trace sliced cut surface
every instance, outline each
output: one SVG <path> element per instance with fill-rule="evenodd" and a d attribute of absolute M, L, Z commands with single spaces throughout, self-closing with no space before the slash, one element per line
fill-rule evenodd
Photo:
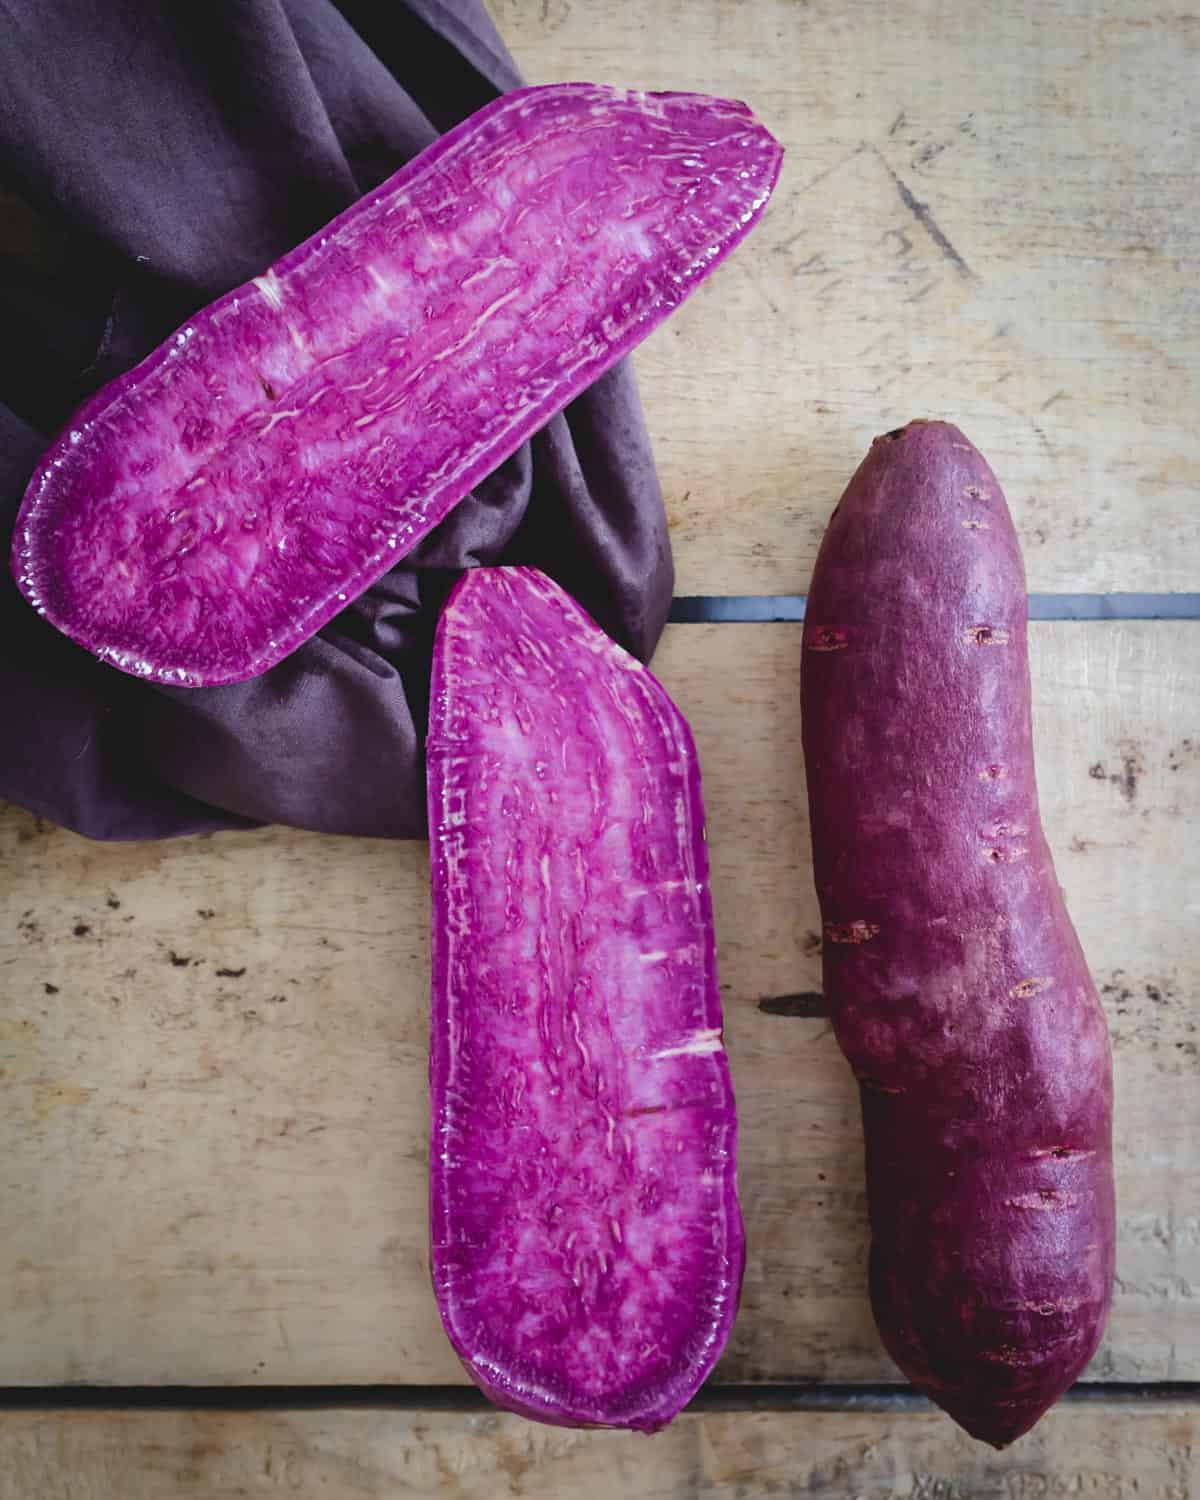
<path fill-rule="evenodd" d="M 205 685 L 245 679 L 273 665 L 372 583 L 523 441 L 651 331 L 743 237 L 760 214 L 778 174 L 782 150 L 742 104 L 693 95 L 628 92 L 584 83 L 518 90 L 481 110 L 263 274 L 205 308 L 140 365 L 85 404 L 46 454 L 26 493 L 14 541 L 13 572 L 28 601 L 71 638 L 126 672 L 176 684 Z"/>
<path fill-rule="evenodd" d="M 718 1358 L 733 1322 L 745 1259 L 736 1186 L 736 1116 L 722 1034 L 699 772 L 689 727 L 652 674 L 612 642 L 562 590 L 534 569 L 471 570 L 448 600 L 436 644 L 428 748 L 433 927 L 431 1206 L 432 1269 L 442 1322 L 467 1370 L 496 1403 L 552 1423 L 657 1429 L 685 1405 Z"/>

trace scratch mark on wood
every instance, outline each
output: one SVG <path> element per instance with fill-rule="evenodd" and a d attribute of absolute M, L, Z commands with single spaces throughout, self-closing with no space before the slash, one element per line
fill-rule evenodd
<path fill-rule="evenodd" d="M 886 231 L 881 238 L 881 243 L 894 239 L 898 242 L 899 247 L 896 252 L 897 258 L 904 259 L 912 253 L 913 247 L 913 242 L 903 230 L 892 228 Z"/>
<path fill-rule="evenodd" d="M 858 352 L 857 359 L 861 360 L 867 356 L 890 342 L 890 334 L 884 334 L 874 340 Z"/>
<path fill-rule="evenodd" d="M 875 153 L 894 184 L 903 204 L 926 231 L 940 251 L 964 280 L 973 281 L 979 280 L 961 255 L 939 226 L 928 206 L 917 198 L 890 165 L 877 147 Z"/>
<path fill-rule="evenodd" d="M 753 269 L 754 262 L 748 257 L 739 262 L 747 274 L 749 282 L 762 298 L 773 315 L 777 318 L 781 316 L 781 309 L 768 290 L 763 280 L 756 275 Z"/>
<path fill-rule="evenodd" d="M 879 395 L 889 386 L 911 373 L 913 367 L 911 363 L 901 363 L 891 368 L 889 372 L 879 384 L 873 389 L 872 394 Z"/>
<path fill-rule="evenodd" d="M 1032 423 L 1033 430 L 1045 448 L 1048 455 L 1053 458 L 1057 457 L 1056 450 L 1043 429 L 1038 424 Z"/>
<path fill-rule="evenodd" d="M 860 142 L 852 151 L 818 173 L 795 191 L 793 198 L 803 197 L 822 182 L 848 164 L 868 148 L 868 142 Z M 805 229 L 789 237 L 774 248 L 772 253 L 779 254 L 786 253 L 794 243 L 803 238 L 810 230 Z"/>
<path fill-rule="evenodd" d="M 912 165 L 916 167 L 927 165 L 948 148 L 946 143 L 931 142 L 927 144 L 914 156 Z"/>

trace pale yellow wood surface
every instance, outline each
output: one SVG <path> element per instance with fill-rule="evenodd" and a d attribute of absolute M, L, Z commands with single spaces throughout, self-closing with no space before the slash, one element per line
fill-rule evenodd
<path fill-rule="evenodd" d="M 828 513 L 873 435 L 919 415 L 955 419 L 993 463 L 1012 503 L 1034 591 L 1195 590 L 1200 584 L 1200 379 L 1200 326 L 1195 293 L 1200 245 L 1200 154 L 1195 105 L 1200 68 L 1200 27 L 1191 0 L 969 0 L 543 0 L 488 0 L 529 81 L 584 78 L 630 86 L 705 91 L 745 98 L 788 151 L 777 195 L 753 237 L 636 357 L 672 524 L 681 593 L 803 592 Z"/>
<path fill-rule="evenodd" d="M 1010 1449 L 998 1454 L 933 1414 L 830 1413 L 686 1415 L 658 1436 L 555 1430 L 507 1416 L 338 1410 L 292 1413 L 148 1412 L 13 1413 L 0 1417 L 0 1500 L 209 1500 L 297 1495 L 325 1500 L 386 1500 L 420 1496 L 449 1500 L 756 1500 L 771 1496 L 813 1496 L 845 1500 L 1186 1500 L 1200 1493 L 1200 1420 L 1194 1407 L 1171 1403 L 1149 1409 L 1098 1403 L 1061 1407 Z"/>
<path fill-rule="evenodd" d="M 0 818 L 0 1144 L 4 1205 L 0 1241 L 0 1383 L 458 1382 L 463 1376 L 442 1335 L 428 1286 L 426 1250 L 427 865 L 424 846 L 328 839 L 279 829 L 138 847 L 93 845 L 11 809 Z M 1200 1035 L 1195 1017 L 1200 858 L 1195 832 L 1200 770 L 1196 673 L 1200 624 L 1036 624 L 1033 628 L 1036 713 L 1046 818 L 1064 884 L 1115 1033 L 1120 1185 L 1119 1289 L 1111 1328 L 1091 1377 L 1142 1380 L 1200 1378 Z M 730 1381 L 895 1379 L 878 1345 L 864 1295 L 865 1221 L 856 1094 L 825 1020 L 760 1010 L 760 1001 L 819 991 L 818 922 L 810 871 L 799 738 L 799 626 L 674 626 L 659 657 L 660 673 L 694 724 L 705 776 L 723 995 L 742 1124 L 741 1182 L 750 1251 L 742 1311 L 719 1376 Z"/>

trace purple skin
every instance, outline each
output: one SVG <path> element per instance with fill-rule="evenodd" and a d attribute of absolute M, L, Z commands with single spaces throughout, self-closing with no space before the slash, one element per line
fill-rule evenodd
<path fill-rule="evenodd" d="M 742 104 L 689 94 L 647 94 L 577 83 L 518 90 L 482 109 L 260 276 L 203 309 L 140 365 L 92 397 L 49 449 L 27 490 L 14 537 L 13 573 L 28 602 L 74 641 L 125 672 L 178 686 L 214 685 L 246 679 L 279 662 L 384 573 L 526 439 L 647 336 L 740 242 L 761 214 L 779 173 L 782 150 Z"/>
<path fill-rule="evenodd" d="M 651 673 L 612 642 L 560 588 L 533 568 L 468 571 L 445 606 L 435 648 L 428 749 L 433 935 L 431 1050 L 431 1265 L 438 1304 L 447 1335 L 470 1375 L 495 1404 L 550 1424 L 658 1430 L 689 1401 L 718 1359 L 735 1318 L 744 1265 L 744 1235 L 736 1188 L 736 1112 L 723 1044 L 699 772 L 689 727 Z"/>
<path fill-rule="evenodd" d="M 1111 1297 L 1115 1244 L 1111 1133 L 1111 1060 L 1104 1016 L 1063 899 L 1040 823 L 1033 757 L 1023 561 L 1002 492 L 986 461 L 953 425 L 920 421 L 876 440 L 834 512 L 820 551 L 807 605 L 802 672 L 803 731 L 817 886 L 824 926 L 824 980 L 838 1041 L 860 1082 L 871 1228 L 870 1295 L 883 1343 L 906 1376 L 973 1435 L 1001 1448 L 1028 1430 L 1078 1376 L 1099 1345 Z"/>

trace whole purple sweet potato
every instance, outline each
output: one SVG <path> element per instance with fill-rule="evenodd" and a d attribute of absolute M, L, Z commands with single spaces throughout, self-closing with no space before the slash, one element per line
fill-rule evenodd
<path fill-rule="evenodd" d="M 877 439 L 834 512 L 818 558 L 807 609 L 802 670 L 803 732 L 818 891 L 824 926 L 824 979 L 838 1040 L 860 1081 L 871 1227 L 870 1295 L 883 1342 L 905 1374 L 973 1435 L 1000 1447 L 1027 1431 L 1076 1378 L 1097 1348 L 1110 1302 L 1114 1252 L 1110 1056 L 1105 1021 L 1059 886 L 1039 819 L 1032 748 L 1023 564 L 1001 489 L 984 459 L 951 424 L 921 421 Z"/>

